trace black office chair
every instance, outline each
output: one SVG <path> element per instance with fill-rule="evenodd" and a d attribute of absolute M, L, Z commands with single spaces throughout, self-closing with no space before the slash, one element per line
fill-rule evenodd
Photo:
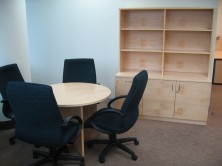
<path fill-rule="evenodd" d="M 64 63 L 63 78 L 63 83 L 70 82 L 80 82 L 93 83 L 97 83 L 96 76 L 96 72 L 94 60 L 89 58 L 81 58 L 79 59 L 65 59 Z"/>
<path fill-rule="evenodd" d="M 130 154 L 133 160 L 137 160 L 137 157 L 134 152 L 122 144 L 123 143 L 133 141 L 135 145 L 139 145 L 139 141 L 134 137 L 127 138 L 117 139 L 117 134 L 121 134 L 129 130 L 136 122 L 138 118 L 139 113 L 138 106 L 143 94 L 148 80 L 148 76 L 147 71 L 143 70 L 136 75 L 133 80 L 132 85 L 127 96 L 121 96 L 114 98 L 108 103 L 107 108 L 103 108 L 98 111 L 86 120 L 85 124 L 85 128 L 93 128 L 102 133 L 108 134 L 109 138 L 108 140 L 91 140 L 87 142 L 88 148 L 91 148 L 93 144 L 108 144 L 103 151 L 99 154 L 99 161 L 104 164 L 105 161 L 105 157 L 110 150 L 115 146 Z M 112 103 L 121 98 L 125 98 L 124 102 L 120 110 L 112 108 L 111 105 Z"/>
<path fill-rule="evenodd" d="M 67 143 L 73 143 L 74 139 L 79 135 L 81 129 L 82 121 L 78 116 L 66 118 L 68 119 L 63 120 L 59 109 L 54 96 L 52 88 L 50 86 L 38 84 L 21 82 L 9 82 L 7 88 L 7 94 L 10 105 L 14 113 L 16 118 L 15 129 L 15 134 L 17 138 L 25 142 L 32 144 L 36 146 L 44 146 L 49 149 L 49 153 L 41 151 L 35 150 L 33 152 L 33 157 L 36 158 L 40 155 L 46 158 L 40 160 L 32 165 L 41 165 L 48 162 L 53 162 L 53 165 L 57 165 L 57 160 L 75 160 L 80 161 L 80 165 L 84 166 L 84 160 L 82 156 L 60 155 L 67 147 Z"/>
<path fill-rule="evenodd" d="M 24 82 L 24 80 L 17 65 L 18 64 L 10 64 L 8 65 L 7 65 L 0 67 L 0 92 L 2 96 L 3 100 L 1 102 L 3 103 L 2 112 L 3 110 L 3 115 L 11 120 L 12 126 L 14 126 L 14 115 L 11 109 L 7 99 L 6 91 L 6 87 L 9 81 L 19 81 Z M 14 136 L 10 138 L 9 139 L 10 144 L 15 144 L 15 136 Z"/>

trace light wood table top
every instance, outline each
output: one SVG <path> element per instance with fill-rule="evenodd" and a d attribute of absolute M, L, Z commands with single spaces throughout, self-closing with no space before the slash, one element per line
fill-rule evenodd
<path fill-rule="evenodd" d="M 110 89 L 106 87 L 101 85 L 88 83 L 73 82 L 71 83 L 64 83 L 52 84 L 51 86 L 58 105 L 60 107 L 68 107 L 72 108 L 75 107 L 79 107 L 80 109 L 80 113 L 81 119 L 84 119 L 84 106 L 87 106 L 99 103 L 109 97 L 111 93 Z M 82 127 L 81 138 L 81 148 L 83 158 L 85 156 L 84 147 L 84 127 Z"/>
<path fill-rule="evenodd" d="M 222 59 L 222 51 L 215 51 L 215 55 L 214 59 Z"/>
<path fill-rule="evenodd" d="M 111 93 L 110 89 L 104 86 L 96 84 L 86 83 L 78 83 L 74 82 L 76 83 L 64 83 L 52 84 L 53 91 L 58 105 L 61 107 L 77 107 L 95 104 L 102 101 L 108 97 L 109 97 Z"/>

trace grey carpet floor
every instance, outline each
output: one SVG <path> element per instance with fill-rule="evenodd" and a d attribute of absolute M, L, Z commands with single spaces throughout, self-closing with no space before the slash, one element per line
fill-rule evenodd
<path fill-rule="evenodd" d="M 127 136 L 135 136 L 139 139 L 140 143 L 138 146 L 128 142 L 127 146 L 133 150 L 138 156 L 138 160 L 134 161 L 126 154 L 120 150 L 116 149 L 113 149 L 106 158 L 106 162 L 103 164 L 98 163 L 98 156 L 104 146 L 100 145 L 95 146 L 91 149 L 86 149 L 86 154 L 85 161 L 87 166 L 95 166 L 99 165 L 114 166 L 132 166 L 136 165 L 141 166 L 222 166 L 222 86 L 214 85 L 213 84 L 210 110 L 213 115 L 209 115 L 208 124 L 205 126 L 166 122 L 147 120 L 138 120 L 135 126 L 128 132 L 120 136 L 122 137 Z M 8 138 L 13 134 L 14 130 L 8 130 L 6 131 L 0 131 L 0 166 L 26 166 L 35 161 L 37 159 L 32 159 L 32 154 L 33 146 L 16 139 L 16 145 L 9 145 Z M 61 165 L 78 165 L 77 163 L 69 162 L 62 162 Z M 75 150 L 70 153 L 76 154 Z M 102 135 L 101 137 L 107 137 Z"/>

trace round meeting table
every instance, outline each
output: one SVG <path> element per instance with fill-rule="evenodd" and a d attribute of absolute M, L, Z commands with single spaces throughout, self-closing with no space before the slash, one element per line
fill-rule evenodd
<path fill-rule="evenodd" d="M 67 107 L 71 108 L 78 107 L 80 108 L 80 116 L 83 120 L 84 118 L 84 107 L 87 106 L 91 105 L 96 104 L 106 99 L 110 96 L 111 92 L 110 89 L 102 85 L 89 83 L 75 82 L 71 82 L 69 83 L 61 83 L 53 84 L 51 85 L 57 103 L 59 107 Z M 84 127 L 82 127 L 81 138 L 81 147 L 82 155 L 84 158 Z"/>

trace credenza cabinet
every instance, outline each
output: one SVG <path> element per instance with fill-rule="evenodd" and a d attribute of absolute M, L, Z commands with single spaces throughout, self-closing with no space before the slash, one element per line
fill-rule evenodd
<path fill-rule="evenodd" d="M 211 84 L 209 83 L 190 82 L 180 81 L 172 81 L 154 80 L 150 80 L 148 87 L 144 95 L 144 101 L 144 110 L 143 115 L 158 117 L 174 118 L 178 119 L 191 120 L 201 121 L 205 122 L 207 121 L 209 105 L 211 89 Z M 161 89 L 158 88 L 161 87 Z"/>
<path fill-rule="evenodd" d="M 214 9 L 120 9 L 120 71 L 116 75 L 116 96 L 119 95 L 127 94 L 133 78 L 140 70 L 147 70 L 149 75 L 149 80 L 140 105 L 140 116 L 144 118 L 173 121 L 198 124 L 207 124 L 207 119 L 210 100 L 211 82 L 212 50 L 214 23 Z"/>
<path fill-rule="evenodd" d="M 153 79 L 149 79 L 148 83 L 146 88 L 141 102 L 139 106 L 140 113 L 140 117 L 146 119 L 161 120 L 179 122 L 197 124 L 206 124 L 208 116 L 210 100 L 211 90 L 211 82 L 203 82 L 181 81 L 169 80 Z M 116 76 L 116 96 L 123 95 L 127 94 L 131 86 L 133 77 Z M 123 100 L 116 103 L 117 108 L 120 108 L 121 104 L 122 104 Z"/>

